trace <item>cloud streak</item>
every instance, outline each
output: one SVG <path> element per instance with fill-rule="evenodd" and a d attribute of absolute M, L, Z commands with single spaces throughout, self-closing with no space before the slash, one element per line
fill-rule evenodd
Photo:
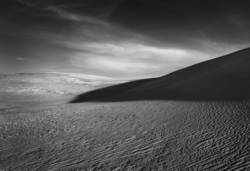
<path fill-rule="evenodd" d="M 209 56 L 200 52 L 196 51 L 187 50 L 174 48 L 163 48 L 151 46 L 133 42 L 118 42 L 114 43 L 98 43 L 78 44 L 76 48 L 82 48 L 82 52 L 73 53 L 70 57 L 71 63 L 72 65 L 86 69 L 95 70 L 99 70 L 99 71 L 107 74 L 111 72 L 119 74 L 126 75 L 129 77 L 146 75 L 150 76 L 154 76 L 172 71 L 188 65 L 194 64 L 195 62 L 204 60 L 209 58 Z"/>
<path fill-rule="evenodd" d="M 103 22 L 103 21 L 95 17 L 87 16 L 89 15 L 80 15 L 70 12 L 59 7 L 53 6 L 49 6 L 45 8 L 45 9 L 54 13 L 63 19 L 72 20 L 70 21 L 76 22 L 80 22 L 85 23 L 92 24 L 100 26 L 101 25 L 103 27 L 107 27 L 111 26 L 106 22 Z"/>
<path fill-rule="evenodd" d="M 250 24 L 248 20 L 250 13 L 247 7 L 249 3 L 233 3 L 223 0 L 202 2 L 195 0 L 187 2 L 172 0 L 167 1 L 161 0 L 149 0 L 145 1 L 137 0 L 76 0 L 72 1 L 62 0 L 9 0 L 4 3 L 0 1 L 0 72 L 10 71 L 15 72 L 25 71 L 34 72 L 44 71 L 67 72 L 75 72 L 113 77 L 146 77 L 162 75 L 183 67 L 215 57 L 246 47 L 250 44 Z M 24 60 L 18 60 L 21 56 Z"/>

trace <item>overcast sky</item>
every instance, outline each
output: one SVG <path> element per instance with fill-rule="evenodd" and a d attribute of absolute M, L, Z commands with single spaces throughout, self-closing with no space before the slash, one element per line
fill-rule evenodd
<path fill-rule="evenodd" d="M 133 78 L 159 76 L 195 63 L 219 56 L 249 46 L 250 40 L 250 4 L 247 0 L 230 2 L 229 0 L 152 0 L 1 0 L 0 5 L 0 73 L 27 72 L 74 72 L 88 74 L 107 76 L 115 78 Z"/>

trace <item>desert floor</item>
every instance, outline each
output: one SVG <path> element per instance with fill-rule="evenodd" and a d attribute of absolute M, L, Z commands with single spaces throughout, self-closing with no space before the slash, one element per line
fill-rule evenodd
<path fill-rule="evenodd" d="M 69 104 L 70 96 L 59 96 L 52 98 L 37 96 L 10 96 L 9 94 L 4 97 L 2 92 L 1 101 L 6 103 L 0 108 L 0 170 L 12 170 L 21 171 L 36 170 L 53 171 L 94 170 L 111 170 L 115 171 L 124 170 L 140 171 L 147 170 L 245 170 L 250 169 L 250 101 L 225 102 L 221 101 L 215 102 L 189 101 L 153 100 L 118 102 L 96 102 Z"/>
<path fill-rule="evenodd" d="M 187 169 L 210 170 L 233 170 L 250 168 L 250 139 L 249 134 L 250 130 L 249 117 L 250 102 L 188 102 L 166 101 L 142 101 L 140 102 L 94 103 L 74 104 L 58 104 L 47 106 L 33 106 L 2 111 L 0 118 L 0 163 L 2 169 L 11 170 L 129 170 L 170 170 Z"/>

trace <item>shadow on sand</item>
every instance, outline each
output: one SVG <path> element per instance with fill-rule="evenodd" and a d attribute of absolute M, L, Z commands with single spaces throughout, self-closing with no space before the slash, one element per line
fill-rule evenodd
<path fill-rule="evenodd" d="M 109 102 L 147 100 L 180 100 L 203 101 L 225 101 L 246 100 L 250 99 L 250 48 L 234 52 L 234 53 L 210 60 L 185 68 L 161 77 L 139 80 L 112 86 L 96 90 L 81 94 L 74 98 L 70 103 L 93 102 Z"/>

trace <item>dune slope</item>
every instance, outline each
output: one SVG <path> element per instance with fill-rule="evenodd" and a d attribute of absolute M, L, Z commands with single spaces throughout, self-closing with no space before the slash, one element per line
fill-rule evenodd
<path fill-rule="evenodd" d="M 250 98 L 250 48 L 249 48 L 231 54 L 207 61 L 185 68 L 162 77 L 143 80 L 139 80 L 127 83 L 105 88 L 82 94 L 76 97 L 72 102 L 97 101 L 118 101 L 141 100 L 204 100 L 202 101 L 211 100 L 242 100 Z"/>

